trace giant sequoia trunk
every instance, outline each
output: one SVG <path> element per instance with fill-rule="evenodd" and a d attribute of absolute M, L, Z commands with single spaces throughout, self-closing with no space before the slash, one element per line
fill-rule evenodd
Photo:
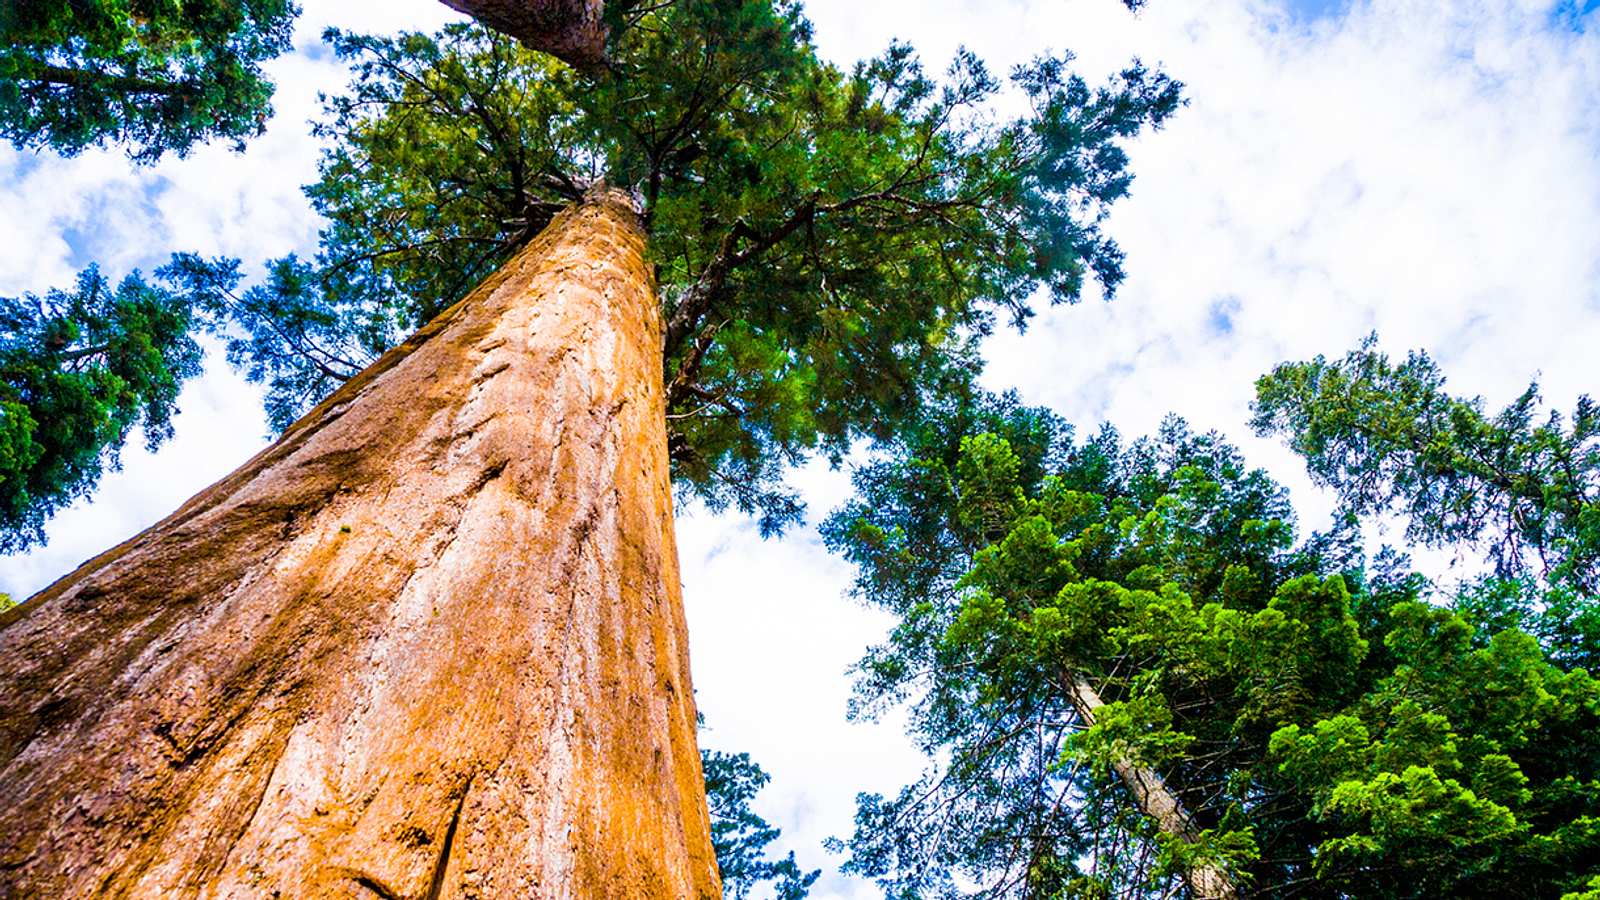
<path fill-rule="evenodd" d="M 0 620 L 0 895 L 19 897 L 715 897 L 719 892 L 700 771 L 673 531 L 661 377 L 661 324 L 635 212 L 618 195 L 602 195 L 566 212 L 492 277 L 297 423 L 274 445 L 154 527 L 81 567 Z"/>
<path fill-rule="evenodd" d="M 1150 818 L 1162 833 L 1191 844 L 1197 841 L 1200 831 L 1176 795 L 1155 770 L 1125 759 L 1114 760 L 1112 767 L 1142 813 Z M 1238 894 L 1228 873 L 1218 864 L 1202 863 L 1189 868 L 1182 874 L 1193 900 L 1233 900 Z M 1070 685 L 1072 703 L 1085 727 L 1093 727 L 1098 712 L 1104 704 L 1099 695 L 1085 678 L 1075 672 L 1069 672 L 1066 677 Z"/>

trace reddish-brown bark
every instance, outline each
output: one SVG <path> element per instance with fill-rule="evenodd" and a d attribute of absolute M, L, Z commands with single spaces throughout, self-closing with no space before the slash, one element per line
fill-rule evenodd
<path fill-rule="evenodd" d="M 603 18 L 605 0 L 441 0 L 446 6 L 472 16 L 486 26 L 516 39 L 530 48 L 552 54 L 578 69 L 591 72 L 600 69 L 606 61 L 605 46 L 608 30 Z"/>
<path fill-rule="evenodd" d="M 581 897 L 710 898 L 719 895 L 700 770 L 674 539 L 661 379 L 661 322 L 636 215 L 619 195 L 599 195 L 562 215 L 495 275 L 296 424 L 274 445 L 154 527 L 86 564 L 0 619 L 0 895 L 22 897 Z"/>

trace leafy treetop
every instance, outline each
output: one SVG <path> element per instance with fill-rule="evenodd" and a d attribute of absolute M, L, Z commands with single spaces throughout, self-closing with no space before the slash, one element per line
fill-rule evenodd
<path fill-rule="evenodd" d="M 1429 546 L 1460 544 L 1486 547 L 1493 574 L 1459 595 L 1486 620 L 1534 634 L 1554 657 L 1572 665 L 1600 666 L 1600 612 L 1593 600 L 1600 591 L 1600 410 L 1588 396 L 1579 398 L 1571 417 L 1542 411 L 1537 383 L 1502 410 L 1491 415 L 1480 398 L 1463 398 L 1447 393 L 1443 374 L 1425 353 L 1411 353 L 1398 365 L 1376 349 L 1375 335 L 1342 359 L 1284 363 L 1258 381 L 1253 424 L 1259 433 L 1283 435 L 1304 458 L 1313 479 L 1334 489 L 1349 516 L 1396 512 L 1406 517 L 1408 538 Z"/>
<path fill-rule="evenodd" d="M 1342 359 L 1281 364 L 1257 382 L 1253 425 L 1259 433 L 1284 435 L 1303 458 L 1314 479 L 1335 489 L 1348 512 L 1358 515 L 1397 511 L 1407 516 L 1409 538 L 1432 546 L 1461 540 L 1486 541 L 1500 575 L 1533 568 L 1552 580 L 1568 582 L 1591 594 L 1600 589 L 1600 408 L 1587 396 L 1580 398 L 1569 420 L 1554 411 L 1542 414 L 1537 383 L 1497 414 L 1486 413 L 1482 398 L 1461 398 L 1445 392 L 1445 378 L 1426 353 L 1414 352 L 1398 365 L 1376 349 L 1375 334 Z"/>
<path fill-rule="evenodd" d="M 847 870 L 877 878 L 892 896 L 965 896 L 977 884 L 986 896 L 1171 897 L 1177 874 L 1200 861 L 1223 864 L 1246 892 L 1267 896 L 1555 896 L 1582 888 L 1600 849 L 1600 685 L 1585 671 L 1553 658 L 1513 623 L 1483 619 L 1476 601 L 1439 607 L 1420 600 L 1427 585 L 1390 552 L 1368 562 L 1349 522 L 1297 544 L 1287 494 L 1225 442 L 1170 420 L 1156 437 L 1126 444 L 1109 428 L 1080 443 L 1048 411 L 995 397 L 977 405 L 949 405 L 856 475 L 857 498 L 828 520 L 824 537 L 859 566 L 858 592 L 899 620 L 887 640 L 863 659 L 853 715 L 872 715 L 908 702 L 913 732 L 937 764 L 897 797 L 862 796 Z M 1193 817 L 1200 833 L 1192 844 L 1166 838 L 1138 811 L 1111 771 L 1123 761 L 1157 769 Z M 1107 702 L 1089 727 L 1069 699 L 1071 677 L 1086 678 Z"/>
<path fill-rule="evenodd" d="M 1067 69 L 1068 57 L 1039 59 L 1010 78 L 1030 110 L 1017 119 L 997 119 L 989 102 L 1004 86 L 975 57 L 962 52 L 942 80 L 930 78 L 904 44 L 844 72 L 818 59 L 797 4 L 780 0 L 681 0 L 637 9 L 611 36 L 612 74 L 591 80 L 476 26 L 387 38 L 330 33 L 329 39 L 357 73 L 348 94 L 331 98 L 317 133 L 328 141 L 320 180 L 306 190 L 328 222 L 316 260 L 280 259 L 266 282 L 241 293 L 220 288 L 237 274 L 226 261 L 185 260 L 190 285 L 210 293 L 242 326 L 231 352 L 269 390 L 272 419 L 280 428 L 391 344 L 450 304 L 596 180 L 637 189 L 664 300 L 671 447 L 678 483 L 712 503 L 759 511 L 769 530 L 796 518 L 799 502 L 777 482 L 780 469 L 815 449 L 838 455 L 856 437 L 886 437 L 914 418 L 927 391 L 960 388 L 977 366 L 971 343 L 1001 315 L 1023 322 L 1037 290 L 1059 303 L 1077 300 L 1092 276 L 1112 293 L 1122 277 L 1122 253 L 1101 227 L 1108 207 L 1130 188 L 1123 142 L 1177 110 L 1180 85 L 1135 63 L 1105 87 L 1092 88 Z"/>
<path fill-rule="evenodd" d="M 262 130 L 270 113 L 271 86 L 259 64 L 289 49 L 295 5 L 288 0 L 29 0 L 0 5 L 0 134 L 21 147 L 46 146 L 66 155 L 109 142 L 124 144 L 135 161 L 151 162 L 170 150 L 181 156 L 195 144 L 223 137 L 241 143 Z"/>
<path fill-rule="evenodd" d="M 200 371 L 201 350 L 191 335 L 196 323 L 193 298 L 164 284 L 151 284 L 134 272 L 115 287 L 93 266 L 81 273 L 73 291 L 52 290 L 42 297 L 0 298 L 0 552 L 15 552 L 43 539 L 43 523 L 55 511 L 92 490 L 105 468 L 117 465 L 117 455 L 135 424 L 141 426 L 147 446 L 153 449 L 172 435 L 171 421 L 180 384 Z"/>

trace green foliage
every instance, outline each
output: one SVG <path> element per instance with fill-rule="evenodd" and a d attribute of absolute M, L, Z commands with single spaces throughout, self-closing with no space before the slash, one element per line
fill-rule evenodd
<path fill-rule="evenodd" d="M 118 452 L 135 424 L 142 428 L 147 447 L 154 449 L 171 435 L 175 402 L 183 381 L 200 371 L 201 350 L 190 334 L 195 324 L 193 297 L 149 282 L 134 273 L 114 288 L 93 266 L 79 275 L 74 291 L 51 290 L 43 297 L 0 298 L 0 552 L 15 552 L 43 539 L 43 522 L 56 510 L 91 491 L 106 467 L 116 468 Z"/>
<path fill-rule="evenodd" d="M 183 156 L 195 143 L 226 137 L 242 147 L 243 139 L 260 133 L 270 112 L 271 87 L 259 65 L 289 49 L 292 19 L 299 10 L 288 0 L 28 0 L 0 5 L 0 134 L 21 147 L 47 146 L 67 156 L 106 142 L 124 143 L 133 159 L 150 163 L 169 150 Z"/>
<path fill-rule="evenodd" d="M 1485 577 L 1462 585 L 1451 599 L 1451 605 L 1469 621 L 1480 623 L 1485 630 L 1479 636 L 1513 628 L 1526 632 L 1537 639 L 1551 660 L 1567 668 L 1581 668 L 1600 673 L 1600 606 L 1592 595 L 1563 582 L 1549 583 L 1528 574 L 1515 577 Z"/>
<path fill-rule="evenodd" d="M 1566 893 L 1561 896 L 1561 900 L 1600 900 L 1600 874 L 1589 880 L 1582 890 Z"/>
<path fill-rule="evenodd" d="M 1397 365 L 1375 349 L 1375 335 L 1341 359 L 1282 364 L 1257 382 L 1253 425 L 1259 433 L 1283 435 L 1304 458 L 1313 479 L 1336 490 L 1347 511 L 1355 516 L 1396 511 L 1408 518 L 1408 537 L 1423 544 L 1487 543 L 1498 575 L 1512 579 L 1533 576 L 1592 595 L 1600 588 L 1600 409 L 1587 397 L 1580 398 L 1570 420 L 1553 411 L 1543 416 L 1536 384 L 1498 414 L 1488 415 L 1480 398 L 1464 399 L 1445 392 L 1445 379 L 1426 353 L 1414 352 Z"/>
<path fill-rule="evenodd" d="M 673 459 L 679 485 L 712 504 L 760 512 L 769 531 L 797 518 L 799 503 L 778 481 L 782 468 L 817 450 L 838 457 L 858 437 L 885 438 L 915 419 L 928 392 L 962 389 L 978 364 L 971 344 L 1002 315 L 1022 322 L 1036 290 L 1058 302 L 1076 301 L 1092 276 L 1110 293 L 1122 278 L 1122 253 L 1101 228 L 1108 206 L 1129 190 L 1124 140 L 1163 121 L 1179 106 L 1179 85 L 1135 63 L 1104 88 L 1092 88 L 1066 70 L 1066 59 L 1042 59 L 1017 70 L 1010 81 L 1031 109 L 1017 120 L 997 120 L 987 109 L 1003 83 L 970 54 L 960 54 L 944 79 L 930 79 L 906 45 L 843 72 L 818 59 L 797 4 L 765 0 L 688 0 L 636 9 L 612 35 L 613 74 L 591 81 L 479 28 L 453 25 L 439 34 L 376 38 L 333 33 L 328 38 L 357 73 L 347 94 L 330 99 L 318 133 L 329 141 L 320 181 L 307 191 L 328 222 L 316 261 L 281 260 L 266 285 L 224 303 L 242 311 L 235 356 L 269 389 L 273 423 L 282 427 L 351 372 L 454 301 L 596 180 L 635 189 L 642 201 L 667 319 L 666 373 Z M 194 262 L 197 281 L 220 264 Z M 276 328 L 285 319 L 314 339 Z"/>
<path fill-rule="evenodd" d="M 1108 428 L 1081 444 L 1050 414 L 1005 397 L 945 409 L 856 475 L 857 498 L 827 521 L 824 537 L 859 566 L 859 596 L 899 617 L 894 631 L 860 663 L 854 715 L 872 715 L 909 701 L 913 733 L 938 764 L 896 798 L 862 796 L 846 870 L 878 879 L 892 896 L 964 896 L 963 883 L 990 886 L 984 896 L 1164 896 L 1187 866 L 1220 862 L 1248 892 L 1277 897 L 1291 889 L 1361 897 L 1552 896 L 1581 887 L 1600 843 L 1600 697 L 1590 675 L 1552 661 L 1516 617 L 1483 618 L 1475 601 L 1444 608 L 1418 601 L 1424 584 L 1390 553 L 1366 561 L 1346 524 L 1297 544 L 1286 493 L 1215 435 L 1196 435 L 1173 419 L 1155 437 L 1126 445 Z M 1114 769 L 1127 763 L 1154 768 L 1191 815 L 1199 835 L 1192 842 L 1161 836 L 1120 785 Z M 1085 678 L 1106 701 L 1087 728 L 1072 700 L 1072 678 Z"/>
<path fill-rule="evenodd" d="M 1288 724 L 1272 736 L 1269 755 L 1284 782 L 1311 798 L 1313 814 L 1336 831 L 1319 845 L 1315 868 L 1319 880 L 1361 896 L 1471 896 L 1518 892 L 1531 896 L 1553 896 L 1583 873 L 1579 863 L 1600 851 L 1600 775 L 1591 734 L 1600 705 L 1600 686 L 1584 671 L 1564 672 L 1544 658 L 1534 638 L 1515 630 L 1497 631 L 1486 643 L 1474 641 L 1474 625 L 1448 610 L 1412 601 L 1395 606 L 1387 642 L 1395 662 L 1346 713 L 1305 726 Z"/>
<path fill-rule="evenodd" d="M 770 881 L 775 900 L 796 900 L 808 896 L 810 887 L 820 875 L 820 869 L 805 874 L 799 867 L 792 852 L 782 860 L 766 859 L 767 847 L 781 834 L 750 808 L 750 801 L 771 779 L 746 753 L 731 754 L 703 749 L 702 758 L 711 823 L 712 840 L 723 883 L 723 896 L 732 900 L 745 900 L 757 886 Z"/>
<path fill-rule="evenodd" d="M 14 601 L 8 593 L 0 592 L 0 614 L 17 605 L 16 601 Z"/>
<path fill-rule="evenodd" d="M 225 137 L 241 148 L 245 139 L 261 132 L 270 113 L 271 87 L 259 65 L 289 49 L 295 6 L 288 0 L 32 0 L 0 4 L 0 135 L 22 148 L 47 147 L 67 156 L 107 143 L 123 144 L 134 161 L 151 163 L 169 151 L 182 157 L 197 143 Z M 75 293 L 52 291 L 44 298 L 0 299 L 0 552 L 15 552 L 43 539 L 43 523 L 58 509 L 92 490 L 105 466 L 113 466 L 133 424 L 141 424 L 151 449 L 170 436 L 173 405 L 181 382 L 199 371 L 199 349 L 191 337 L 195 297 L 175 286 L 156 287 L 132 275 L 114 291 L 92 266 L 80 278 Z M 211 272 L 210 286 L 232 289 L 238 279 L 232 267 Z M 183 271 L 168 269 L 166 281 L 185 280 Z"/>

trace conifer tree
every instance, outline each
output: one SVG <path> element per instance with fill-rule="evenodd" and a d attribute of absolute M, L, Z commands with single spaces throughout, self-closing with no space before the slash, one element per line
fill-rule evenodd
<path fill-rule="evenodd" d="M 211 293 L 244 329 L 229 354 L 268 389 L 268 416 L 280 428 L 446 306 L 599 180 L 636 187 L 666 308 L 666 379 L 675 471 L 706 500 L 759 512 L 768 531 L 792 520 L 799 510 L 775 473 L 815 446 L 837 453 L 858 436 L 884 437 L 913 417 L 920 392 L 965 381 L 975 364 L 968 347 L 1000 317 L 1024 322 L 1036 288 L 1058 303 L 1075 301 L 1093 276 L 1111 293 L 1122 279 L 1122 252 L 1099 228 L 1106 207 L 1129 189 L 1120 140 L 1172 114 L 1179 86 L 1135 64 L 1108 88 L 1090 89 L 1057 59 L 1039 59 L 1012 79 L 1032 99 L 1036 115 L 1013 122 L 987 122 L 982 104 L 1002 86 L 974 56 L 961 55 L 942 84 L 929 78 L 904 44 L 846 74 L 816 61 L 797 7 L 725 2 L 677 5 L 616 40 L 621 77 L 596 84 L 482 29 L 453 25 L 437 36 L 370 37 L 331 33 L 327 37 L 358 72 L 350 94 L 333 98 L 318 132 L 331 141 L 321 180 L 306 190 L 329 223 L 317 260 L 276 260 L 267 283 L 239 297 L 219 288 Z M 232 263 L 189 259 L 192 291 L 233 277 Z"/>
<path fill-rule="evenodd" d="M 1600 845 L 1600 682 L 1468 588 L 1431 587 L 1391 551 L 1367 560 L 1351 521 L 1297 543 L 1286 493 L 1216 435 L 1196 435 L 1173 419 L 1153 438 L 1126 444 L 1109 428 L 1081 442 L 1049 412 L 1003 398 L 948 408 L 856 475 L 858 497 L 831 518 L 825 536 L 858 565 L 861 598 L 898 616 L 896 628 L 861 663 L 855 714 L 870 715 L 909 702 L 914 734 L 939 764 L 896 797 L 863 796 L 846 870 L 878 879 L 895 896 L 967 896 L 973 884 L 986 896 L 1145 897 L 1214 895 L 1194 873 L 1219 867 L 1239 895 L 1396 897 L 1557 896 L 1586 889 Z M 1188 817 L 1188 829 L 1172 829 L 1127 772 L 1150 771 Z M 1105 702 L 1087 711 L 1077 697 L 1084 682 Z"/>
<path fill-rule="evenodd" d="M 272 87 L 260 65 L 290 49 L 293 20 L 301 10 L 290 0 L 189 0 L 180 4 L 155 0 L 31 0 L 0 4 L 0 136 L 22 147 L 48 147 L 69 156 L 93 145 L 120 144 L 138 162 L 152 162 L 170 151 L 182 157 L 196 144 L 226 138 L 241 150 L 246 140 L 262 132 L 271 113 Z M 591 73 L 603 68 L 611 24 L 603 0 L 448 0 L 448 5 L 509 36 Z M 609 12 L 624 18 L 634 3 L 614 2 Z"/>
<path fill-rule="evenodd" d="M 1426 352 L 1413 352 L 1397 365 L 1377 349 L 1375 334 L 1341 359 L 1284 363 L 1257 381 L 1253 425 L 1259 433 L 1283 436 L 1304 459 L 1312 478 L 1336 491 L 1348 516 L 1396 513 L 1406 517 L 1409 538 L 1428 547 L 1467 543 L 1484 548 L 1497 575 L 1505 579 L 1532 577 L 1549 586 L 1593 597 L 1600 592 L 1600 408 L 1587 396 L 1580 397 L 1570 417 L 1543 411 L 1536 382 L 1499 413 L 1489 414 L 1482 399 L 1457 397 L 1445 391 L 1445 378 Z"/>
<path fill-rule="evenodd" d="M 0 298 L 0 490 L 0 552 L 15 552 L 43 539 L 43 522 L 57 509 L 92 490 L 105 467 L 116 467 L 118 453 L 136 424 L 142 429 L 146 446 L 154 450 L 171 435 L 171 418 L 181 383 L 199 372 L 201 352 L 192 335 L 199 315 L 192 298 L 133 273 L 115 287 L 92 266 L 81 273 L 73 291 L 53 290 L 42 297 Z"/>
<path fill-rule="evenodd" d="M 31 0 L 0 5 L 0 135 L 23 147 L 50 147 L 66 155 L 109 142 L 121 144 L 136 161 L 149 162 L 170 151 L 182 155 L 195 144 L 215 139 L 231 139 L 238 145 L 261 132 L 270 113 L 271 88 L 259 65 L 289 49 L 293 17 L 299 12 L 290 0 L 202 0 L 177 4 L 152 0 Z"/>
<path fill-rule="evenodd" d="M 268 385 L 280 425 L 313 402 L 275 445 L 144 534 L 92 561 L 0 619 L 0 680 L 18 687 L 0 702 L 0 856 L 20 889 L 72 896 L 94 891 L 324 894 L 708 896 L 717 883 L 694 728 L 671 520 L 671 487 L 758 512 L 772 529 L 798 514 L 779 477 L 785 463 L 915 423 L 930 392 L 962 388 L 973 370 L 972 342 L 1000 318 L 1025 319 L 1034 292 L 1070 303 L 1096 278 L 1109 293 L 1121 278 L 1121 253 L 1101 228 L 1107 206 L 1129 190 L 1123 141 L 1176 110 L 1179 85 L 1136 64 L 1099 89 L 1070 74 L 1065 58 L 1037 60 L 1012 75 L 1031 112 L 997 121 L 984 105 L 1003 85 L 967 53 L 938 81 L 902 45 L 845 73 L 818 60 L 797 7 L 754 0 L 693 0 L 644 8 L 610 32 L 606 73 L 585 77 L 470 26 L 388 39 L 334 35 L 358 76 L 323 127 L 331 146 L 313 198 L 330 221 L 317 259 L 279 261 L 266 285 L 237 291 L 231 262 L 182 257 L 174 267 L 185 287 L 240 327 L 232 355 Z"/>

